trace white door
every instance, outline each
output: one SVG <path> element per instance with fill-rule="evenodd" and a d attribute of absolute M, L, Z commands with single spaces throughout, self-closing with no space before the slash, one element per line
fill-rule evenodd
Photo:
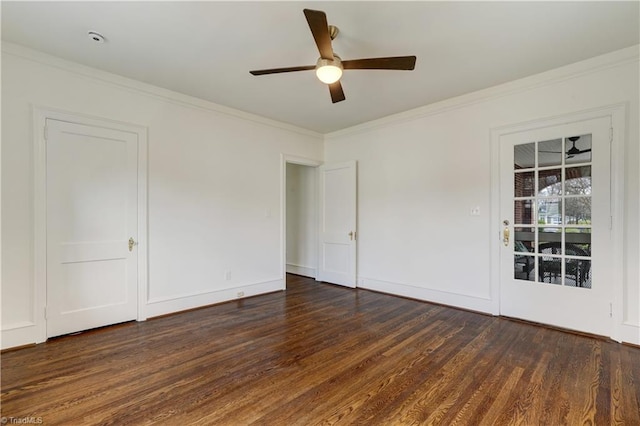
<path fill-rule="evenodd" d="M 356 161 L 350 161 L 341 163 L 323 165 L 319 167 L 320 173 L 319 258 L 317 280 L 352 287 L 356 286 L 356 244 L 357 239 L 356 230 Z"/>
<path fill-rule="evenodd" d="M 46 226 L 47 270 L 46 274 L 47 296 L 47 337 L 54 336 L 131 320 L 137 317 L 137 251 L 135 245 L 129 248 L 129 239 L 137 240 L 137 135 L 129 132 L 46 119 Z"/>
<path fill-rule="evenodd" d="M 509 316 L 600 335 L 611 335 L 612 259 L 610 164 L 611 118 L 599 118 L 568 124 L 500 136 L 500 188 L 501 252 L 500 308 L 501 315 Z"/>

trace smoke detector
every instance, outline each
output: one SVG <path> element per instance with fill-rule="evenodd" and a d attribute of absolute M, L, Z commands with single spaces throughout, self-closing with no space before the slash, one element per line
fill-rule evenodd
<path fill-rule="evenodd" d="M 94 31 L 89 31 L 88 33 L 88 37 L 93 41 L 96 43 L 97 43 L 101 44 L 105 42 L 105 40 L 104 36 Z"/>

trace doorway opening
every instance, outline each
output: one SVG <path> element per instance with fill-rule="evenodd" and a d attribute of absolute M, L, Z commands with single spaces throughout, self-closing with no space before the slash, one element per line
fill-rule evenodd
<path fill-rule="evenodd" d="M 286 288 L 286 274 L 289 273 L 312 278 L 317 278 L 318 246 L 318 177 L 317 166 L 321 163 L 310 160 L 289 157 L 285 157 L 283 162 L 284 176 L 283 195 L 284 233 L 283 274 Z"/>

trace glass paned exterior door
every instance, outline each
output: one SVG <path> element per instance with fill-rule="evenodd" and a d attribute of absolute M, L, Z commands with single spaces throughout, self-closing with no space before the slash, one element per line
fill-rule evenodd
<path fill-rule="evenodd" d="M 564 124 L 536 127 L 500 135 L 500 310 L 501 315 L 514 317 L 600 335 L 610 335 L 611 321 L 613 246 L 611 222 L 611 117 L 597 117 Z"/>

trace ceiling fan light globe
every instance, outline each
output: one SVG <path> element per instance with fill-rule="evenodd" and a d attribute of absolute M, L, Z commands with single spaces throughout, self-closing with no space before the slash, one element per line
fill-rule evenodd
<path fill-rule="evenodd" d="M 316 75 L 320 81 L 326 84 L 331 84 L 336 82 L 340 80 L 343 71 L 342 64 L 338 56 L 334 56 L 334 60 L 323 59 L 323 58 L 318 59 L 316 66 Z"/>
<path fill-rule="evenodd" d="M 331 84 L 337 82 L 341 78 L 342 74 L 342 69 L 333 65 L 326 65 L 321 67 L 316 70 L 316 74 L 319 80 L 326 84 Z"/>

